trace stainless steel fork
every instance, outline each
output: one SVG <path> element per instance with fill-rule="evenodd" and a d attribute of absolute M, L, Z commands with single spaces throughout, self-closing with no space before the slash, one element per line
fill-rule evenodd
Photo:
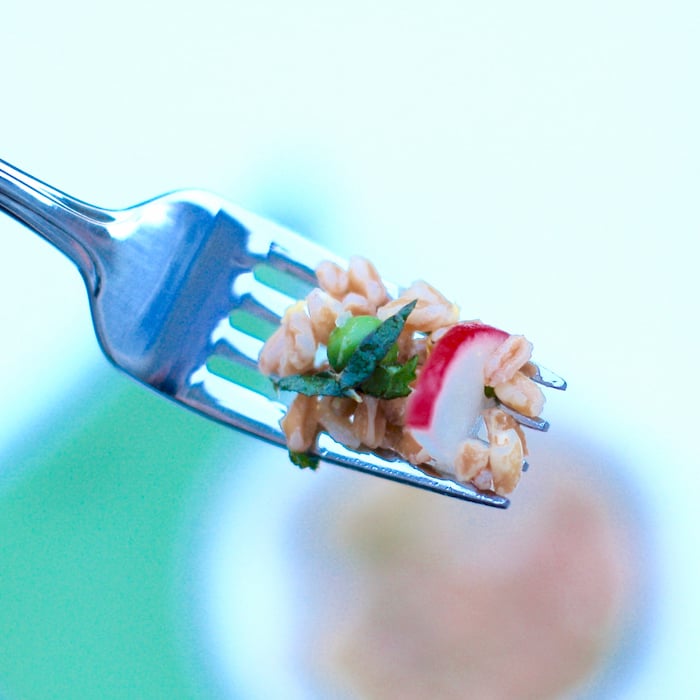
<path fill-rule="evenodd" d="M 316 283 L 313 270 L 323 259 L 342 261 L 328 251 L 282 227 L 231 204 L 210 193 L 194 190 L 171 193 L 123 210 L 98 208 L 69 196 L 5 162 L 0 160 L 0 208 L 57 247 L 78 267 L 87 288 L 95 330 L 103 352 L 116 367 L 165 396 L 204 415 L 275 444 L 286 445 L 279 423 L 286 407 L 273 393 L 271 383 L 257 372 L 257 357 L 262 344 L 292 300 L 303 297 Z M 505 508 L 509 499 L 477 490 L 468 485 L 431 475 L 402 461 L 355 453 L 324 435 L 319 440 L 318 455 L 326 461 L 479 504 Z M 545 423 L 531 427 L 546 429 Z"/>

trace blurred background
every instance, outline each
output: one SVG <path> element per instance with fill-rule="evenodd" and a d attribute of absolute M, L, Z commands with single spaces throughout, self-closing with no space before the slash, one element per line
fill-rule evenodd
<path fill-rule="evenodd" d="M 532 441 L 531 467 L 506 512 L 463 505 L 326 466 L 312 474 L 291 468 L 284 453 L 203 420 L 134 385 L 103 360 L 94 338 L 83 283 L 67 259 L 8 217 L 0 217 L 0 694 L 6 700 L 141 698 L 253 699 L 394 698 L 688 698 L 700 695 L 697 485 L 697 262 L 700 100 L 697 89 L 700 7 L 694 2 L 456 2 L 222 2 L 5 2 L 0 27 L 3 61 L 0 120 L 0 157 L 83 200 L 109 207 L 127 206 L 177 187 L 207 188 L 326 244 L 340 255 L 365 254 L 393 281 L 427 280 L 460 304 L 464 318 L 479 318 L 534 340 L 537 358 L 569 379 L 570 389 L 547 403 L 551 432 Z"/>

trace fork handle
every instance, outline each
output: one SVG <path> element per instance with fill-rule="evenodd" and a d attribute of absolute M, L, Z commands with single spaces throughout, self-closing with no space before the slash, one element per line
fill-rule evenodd
<path fill-rule="evenodd" d="M 113 218 L 110 213 L 71 197 L 0 159 L 0 209 L 22 223 L 56 247 L 77 265 L 90 289 L 96 291 L 99 281 L 96 253 L 110 237 L 105 225 Z"/>

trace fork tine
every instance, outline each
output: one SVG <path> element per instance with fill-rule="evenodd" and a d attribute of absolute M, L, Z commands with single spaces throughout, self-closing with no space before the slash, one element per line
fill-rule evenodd
<path fill-rule="evenodd" d="M 566 390 L 567 386 L 567 381 L 550 370 L 539 365 L 531 361 L 530 363 L 536 372 L 529 376 L 533 381 L 543 386 L 559 390 Z"/>
<path fill-rule="evenodd" d="M 245 303 L 256 309 L 253 313 L 259 311 L 274 323 L 278 323 L 285 311 L 294 300 L 271 286 L 256 279 L 253 271 L 239 274 L 234 281 L 233 288 L 234 299 L 231 301 L 234 309 L 241 303 Z"/>
<path fill-rule="evenodd" d="M 257 360 L 251 357 L 250 354 L 242 352 L 241 350 L 234 346 L 227 339 L 221 338 L 217 340 L 212 349 L 210 357 L 222 357 L 229 361 L 239 364 L 249 370 L 258 371 L 258 365 Z"/>
<path fill-rule="evenodd" d="M 548 421 L 544 419 L 529 417 L 511 408 L 505 404 L 498 402 L 498 407 L 503 411 L 512 417 L 520 424 L 525 427 L 533 429 L 541 432 L 545 432 L 549 429 L 550 425 Z"/>
<path fill-rule="evenodd" d="M 459 499 L 503 509 L 508 508 L 511 502 L 508 498 L 489 491 L 479 491 L 473 486 L 438 475 L 411 465 L 401 460 L 388 460 L 371 453 L 358 453 L 350 450 L 337 442 L 326 433 L 320 433 L 316 453 L 321 458 L 346 467 L 405 484 Z"/>
<path fill-rule="evenodd" d="M 305 264 L 292 257 L 285 248 L 273 242 L 266 259 L 266 263 L 278 271 L 286 273 L 304 281 L 313 287 L 317 284 L 316 276 L 313 270 Z"/>
<path fill-rule="evenodd" d="M 244 363 L 254 365 L 257 370 L 258 357 L 263 344 L 263 341 L 248 333 L 232 326 L 228 319 L 221 321 L 212 335 L 212 341 L 216 347 L 229 346 L 229 352 L 233 354 L 237 359 L 239 356 Z"/>
<path fill-rule="evenodd" d="M 251 292 L 245 292 L 239 299 L 238 304 L 235 310 L 247 313 L 259 319 L 264 322 L 275 326 L 279 324 L 281 316 L 279 315 L 259 299 Z"/>
<path fill-rule="evenodd" d="M 343 265 L 343 260 L 318 244 L 269 219 L 260 216 L 232 203 L 228 202 L 224 205 L 230 216 L 248 231 L 247 246 L 249 251 L 281 271 L 287 271 L 294 275 L 299 275 L 313 285 L 317 283 L 313 272 L 317 265 L 324 260 L 333 260 Z"/>

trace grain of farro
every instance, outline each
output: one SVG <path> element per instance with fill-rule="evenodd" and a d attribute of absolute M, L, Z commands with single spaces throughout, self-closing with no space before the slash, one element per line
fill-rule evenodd
<path fill-rule="evenodd" d="M 486 361 L 484 371 L 484 381 L 487 386 L 495 386 L 507 382 L 530 360 L 532 353 L 532 345 L 523 335 L 509 335 Z"/>
<path fill-rule="evenodd" d="M 312 448 L 318 433 L 318 398 L 314 396 L 306 396 L 300 394 L 296 396 L 281 422 L 281 426 L 286 437 L 288 449 L 292 452 L 305 453 Z"/>
<path fill-rule="evenodd" d="M 509 380 L 501 384 L 498 384 L 493 387 L 496 395 L 502 402 L 519 412 L 530 417 L 535 417 L 541 414 L 544 406 L 545 400 L 544 394 L 537 384 L 520 372 L 516 372 L 514 376 Z"/>

